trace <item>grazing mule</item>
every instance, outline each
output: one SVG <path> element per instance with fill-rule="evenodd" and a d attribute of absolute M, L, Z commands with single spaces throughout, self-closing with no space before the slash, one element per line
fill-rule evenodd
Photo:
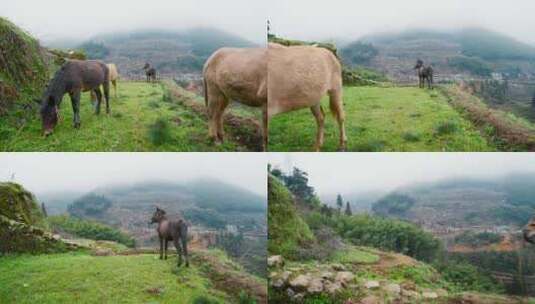
<path fill-rule="evenodd" d="M 338 123 L 340 136 L 339 145 L 339 150 L 345 150 L 347 141 L 344 123 L 345 116 L 342 99 L 342 70 L 340 62 L 332 52 L 324 48 L 313 46 L 292 46 L 288 47 L 277 44 L 269 43 L 268 50 L 268 118 L 278 114 L 309 107 L 316 120 L 317 126 L 316 142 L 314 147 L 315 151 L 320 151 L 324 140 L 324 123 L 325 115 L 320 102 L 323 96 L 328 95 L 330 108 Z"/>
<path fill-rule="evenodd" d="M 50 82 L 40 102 L 41 106 L 40 112 L 42 121 L 43 134 L 47 136 L 52 133 L 58 121 L 58 109 L 61 103 L 63 97 L 67 92 L 70 96 L 74 114 L 73 117 L 73 123 L 75 128 L 80 128 L 80 100 L 81 92 L 91 91 L 95 93 L 97 100 L 95 111 L 97 115 L 100 113 L 100 105 L 102 101 L 102 94 L 100 87 L 102 84 L 106 103 L 106 113 L 110 114 L 109 99 L 109 69 L 103 62 L 95 60 L 69 60 L 57 71 L 54 77 Z"/>
<path fill-rule="evenodd" d="M 150 224 L 154 223 L 158 223 L 157 231 L 160 243 L 160 259 L 167 259 L 167 250 L 169 241 L 173 241 L 175 247 L 177 251 L 178 259 L 177 265 L 180 266 L 182 263 L 182 256 L 184 253 L 186 267 L 189 266 L 187 243 L 187 235 L 188 227 L 183 219 L 173 220 L 168 220 L 165 211 L 157 207 L 151 219 Z"/>
<path fill-rule="evenodd" d="M 262 121 L 263 149 L 267 149 L 267 138 L 268 134 L 267 117 L 267 48 L 221 48 L 211 55 L 205 64 L 203 70 L 205 103 L 207 108 L 209 123 L 209 137 L 217 144 L 221 144 L 224 138 L 223 119 L 224 112 L 230 101 L 236 101 L 248 106 L 262 108 Z"/>
<path fill-rule="evenodd" d="M 424 66 L 424 62 L 422 60 L 418 59 L 416 64 L 414 68 L 417 72 L 419 80 L 419 85 L 420 89 L 425 87 L 425 83 L 427 82 L 429 90 L 433 88 L 433 70 L 431 66 L 427 66 L 427 67 Z"/>
<path fill-rule="evenodd" d="M 106 64 L 108 68 L 109 72 L 109 82 L 113 85 L 114 91 L 114 98 L 117 99 L 117 81 L 119 77 L 118 69 L 117 68 L 115 64 L 111 63 L 107 64 Z M 95 104 L 97 99 L 96 95 L 92 90 L 91 92 L 91 99 Z"/>
<path fill-rule="evenodd" d="M 143 68 L 145 72 L 146 76 L 146 81 L 149 82 L 155 82 L 156 80 L 156 69 L 152 67 L 151 67 L 149 63 L 146 63 L 144 67 Z"/>
<path fill-rule="evenodd" d="M 530 221 L 522 230 L 524 240 L 530 243 L 535 244 L 535 216 L 533 217 L 532 217 Z"/>

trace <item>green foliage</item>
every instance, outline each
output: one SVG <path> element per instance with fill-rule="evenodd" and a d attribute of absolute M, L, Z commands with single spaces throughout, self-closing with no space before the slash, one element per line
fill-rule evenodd
<path fill-rule="evenodd" d="M 40 48 L 38 41 L 22 30 L 5 18 L 0 17 L 0 48 L 2 51 L 2 56 L 0 56 L 0 117 L 10 111 L 23 111 L 23 108 L 12 108 L 15 104 L 19 106 L 26 104 L 33 105 L 33 99 L 41 97 L 41 93 L 49 77 L 49 73 Z M 0 125 L 5 124 L 1 120 Z"/>
<path fill-rule="evenodd" d="M 170 128 L 168 121 L 162 118 L 158 118 L 154 123 L 149 126 L 148 136 L 152 144 L 156 146 L 160 146 L 168 142 L 172 139 Z"/>
<path fill-rule="evenodd" d="M 309 245 L 314 241 L 314 237 L 308 226 L 299 215 L 296 210 L 290 191 L 275 177 L 269 174 L 268 181 L 268 217 L 269 235 L 268 252 L 271 254 L 280 254 L 288 258 L 292 258 L 296 253 L 299 247 L 305 247 Z"/>
<path fill-rule="evenodd" d="M 457 290 L 465 291 L 467 290 L 485 292 L 499 293 L 503 292 L 503 287 L 497 284 L 488 273 L 484 272 L 471 264 L 463 261 L 450 260 L 444 263 L 437 263 L 433 266 L 440 272 L 443 279 L 453 286 Z"/>
<path fill-rule="evenodd" d="M 406 194 L 398 193 L 391 193 L 374 203 L 372 207 L 373 212 L 379 215 L 388 216 L 386 215 L 402 216 L 416 203 L 415 199 L 410 196 Z"/>
<path fill-rule="evenodd" d="M 0 214 L 12 220 L 30 225 L 43 226 L 43 215 L 39 205 L 32 193 L 25 189 L 22 185 L 11 182 L 0 182 Z"/>
<path fill-rule="evenodd" d="M 110 51 L 103 43 L 99 42 L 92 41 L 88 41 L 80 45 L 79 48 L 84 50 L 87 55 L 88 60 L 89 59 L 103 59 L 109 55 Z"/>
<path fill-rule="evenodd" d="M 111 207 L 112 203 L 109 199 L 102 195 L 99 195 L 95 193 L 89 193 L 74 201 L 67 209 L 70 214 L 76 217 L 97 217 L 101 215 L 105 212 Z"/>
<path fill-rule="evenodd" d="M 454 133 L 458 131 L 459 127 L 457 124 L 457 122 L 452 120 L 447 120 L 449 121 L 444 121 L 439 123 L 436 127 L 436 133 L 438 136 L 449 135 Z"/>
<path fill-rule="evenodd" d="M 502 236 L 500 234 L 489 232 L 481 232 L 477 233 L 472 231 L 466 231 L 461 234 L 456 236 L 454 239 L 455 243 L 476 247 L 485 246 L 493 244 L 498 243 L 502 240 Z"/>
<path fill-rule="evenodd" d="M 401 253 L 423 261 L 431 261 L 435 259 L 442 248 L 439 240 L 433 237 L 433 235 L 410 223 L 367 215 L 355 215 L 351 217 L 337 217 L 335 229 L 339 234 L 356 245 L 375 247 L 384 250 L 389 250 Z"/>
<path fill-rule="evenodd" d="M 114 241 L 125 245 L 129 247 L 135 247 L 135 239 L 117 229 L 94 221 L 80 219 L 64 215 L 59 216 L 53 216 L 46 218 L 51 227 L 55 230 L 63 231 L 79 237 L 97 240 L 103 240 Z"/>
<path fill-rule="evenodd" d="M 376 57 L 379 53 L 378 49 L 374 47 L 371 43 L 368 43 L 360 41 L 355 41 L 344 47 L 341 51 L 341 56 L 346 64 L 351 65 L 360 65 L 369 63 L 372 59 Z"/>
<path fill-rule="evenodd" d="M 486 62 L 476 57 L 457 56 L 448 59 L 448 65 L 459 70 L 463 71 L 467 71 L 475 75 L 489 77 L 493 71 L 492 67 Z"/>

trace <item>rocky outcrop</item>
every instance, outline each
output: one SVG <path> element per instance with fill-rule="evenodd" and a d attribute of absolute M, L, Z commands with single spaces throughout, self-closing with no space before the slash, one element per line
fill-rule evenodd
<path fill-rule="evenodd" d="M 322 294 L 334 299 L 344 295 L 355 295 L 346 299 L 344 303 L 366 303 L 370 304 L 395 303 L 412 303 L 424 301 L 434 301 L 438 299 L 445 299 L 449 296 L 448 292 L 442 289 L 432 290 L 419 288 L 413 284 L 400 284 L 386 279 L 376 280 L 359 277 L 357 272 L 351 269 L 351 265 L 344 265 L 339 263 L 327 264 L 316 263 L 312 266 L 307 264 L 286 266 L 281 256 L 273 256 L 268 259 L 270 263 L 269 288 L 275 292 L 286 297 L 288 302 L 294 302 L 298 303 L 307 298 Z"/>
<path fill-rule="evenodd" d="M 50 233 L 39 227 L 30 225 L 10 219 L 0 214 L 0 254 L 13 253 L 30 253 L 34 254 L 41 253 L 64 252 L 70 250 L 76 249 L 78 245 L 65 243 L 56 235 Z"/>

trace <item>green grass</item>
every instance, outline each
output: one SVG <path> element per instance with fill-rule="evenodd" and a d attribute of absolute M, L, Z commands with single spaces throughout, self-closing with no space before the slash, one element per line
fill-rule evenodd
<path fill-rule="evenodd" d="M 331 257 L 330 260 L 333 262 L 345 264 L 371 264 L 379 262 L 379 256 L 368 251 L 362 250 L 357 247 L 351 246 L 345 249 L 336 251 Z"/>
<path fill-rule="evenodd" d="M 179 268 L 175 267 L 176 257 L 172 255 L 167 261 L 158 260 L 157 255 L 139 255 L 95 257 L 82 253 L 59 254 L 34 256 L 16 256 L 0 257 L 0 303 L 176 303 L 178 298 L 184 303 L 191 303 L 198 297 L 205 296 L 213 300 L 221 300 L 214 303 L 225 303 L 220 299 L 225 299 L 226 295 L 214 289 L 210 281 L 202 275 L 196 265 L 192 265 L 188 268 Z"/>
<path fill-rule="evenodd" d="M 415 88 L 344 87 L 344 102 L 346 117 L 346 129 L 348 140 L 348 151 L 493 151 L 497 148 L 489 144 L 472 123 L 463 117 L 449 105 L 445 97 L 437 91 L 431 91 Z M 315 140 L 316 123 L 309 109 L 300 110 L 275 116 L 270 123 L 269 151 L 312 151 Z M 335 119 L 328 112 L 328 101 L 325 97 L 322 103 L 327 115 L 325 127 L 325 143 L 321 151 L 337 151 L 339 135 Z"/>
<path fill-rule="evenodd" d="M 89 93 L 83 93 L 81 103 L 81 129 L 74 129 L 72 125 L 72 112 L 70 100 L 66 94 L 64 98 L 60 111 L 62 118 L 52 135 L 45 139 L 41 134 L 41 124 L 40 119 L 37 114 L 30 120 L 23 124 L 21 128 L 16 128 L 10 117 L 0 118 L 0 150 L 9 151 L 142 151 L 242 151 L 247 149 L 228 136 L 224 144 L 220 146 L 213 145 L 208 139 L 208 129 L 205 116 L 197 114 L 180 103 L 172 102 L 164 98 L 164 90 L 161 85 L 131 82 L 121 82 L 118 86 L 118 99 L 111 98 L 111 114 L 107 116 L 102 105 L 100 116 L 95 116 L 90 100 Z M 163 142 L 159 141 L 153 142 L 149 130 L 159 120 L 167 120 L 169 136 L 164 138 Z"/>

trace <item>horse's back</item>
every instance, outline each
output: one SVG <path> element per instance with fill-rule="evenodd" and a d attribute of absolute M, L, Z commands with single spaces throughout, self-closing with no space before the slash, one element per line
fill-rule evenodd
<path fill-rule="evenodd" d="M 261 106 L 267 103 L 267 92 L 265 83 L 267 82 L 267 48 L 221 48 L 212 54 L 205 64 L 203 70 L 203 76 L 210 90 L 216 88 L 229 99 L 238 101 L 250 106 Z"/>
<path fill-rule="evenodd" d="M 269 86 L 268 90 L 269 102 L 269 113 L 273 115 L 315 105 L 328 91 L 335 90 L 340 90 L 342 85 L 341 74 L 341 64 L 332 52 L 324 48 L 313 46 L 293 46 L 289 47 L 279 46 L 270 46 L 268 53 L 268 62 Z"/>

